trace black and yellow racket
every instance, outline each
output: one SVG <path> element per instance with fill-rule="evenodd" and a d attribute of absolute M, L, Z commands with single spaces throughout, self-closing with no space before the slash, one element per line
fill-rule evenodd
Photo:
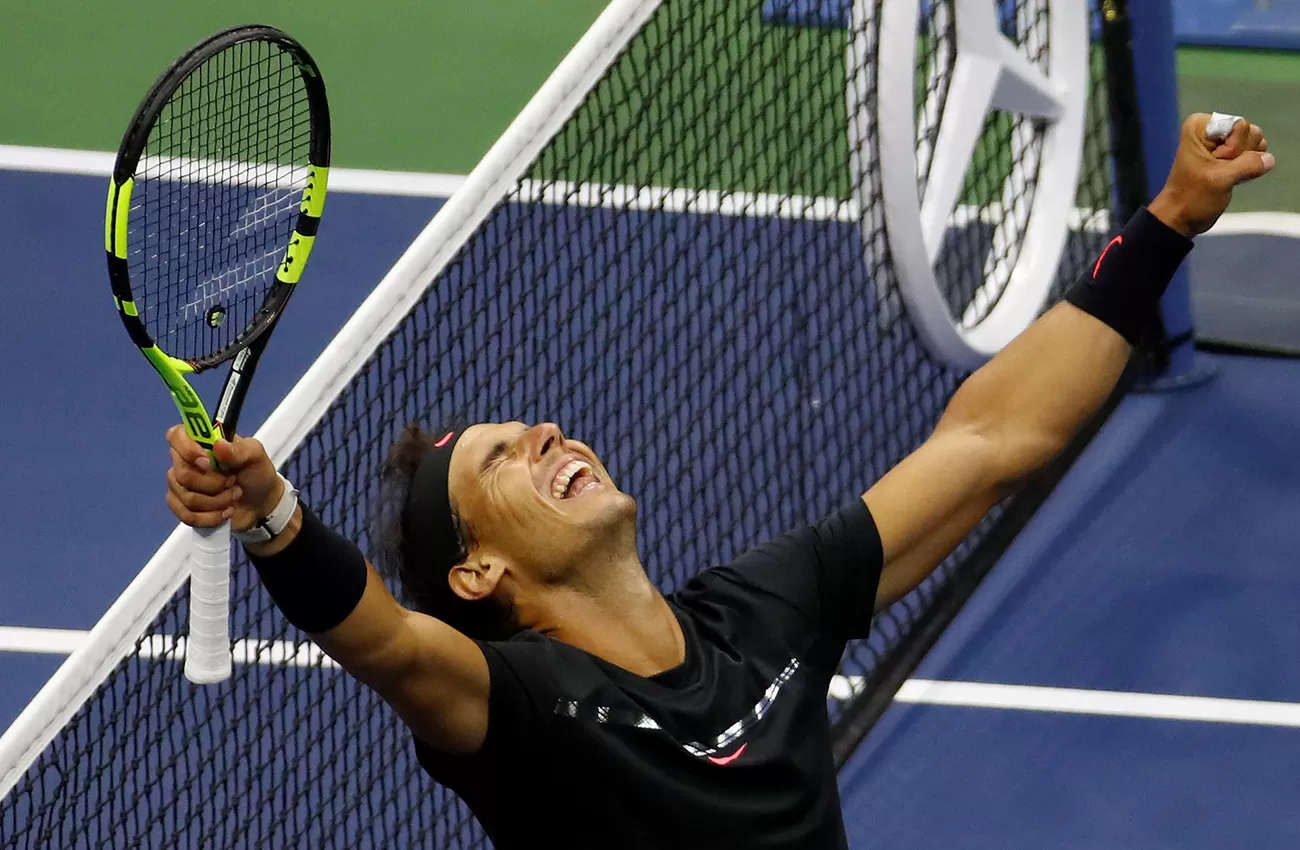
<path fill-rule="evenodd" d="M 190 437 L 209 450 L 222 435 L 233 435 L 253 371 L 309 257 L 322 215 L 330 160 L 330 130 L 325 88 L 317 65 L 297 40 L 267 26 L 243 26 L 218 33 L 181 56 L 154 84 L 134 115 L 119 150 L 108 193 L 105 240 L 114 301 L 130 336 L 169 388 Z M 230 676 L 229 600 L 230 532 L 229 525 L 195 531 L 185 675 L 194 683 L 221 682 Z M 229 361 L 233 361 L 211 418 L 186 378 Z"/>

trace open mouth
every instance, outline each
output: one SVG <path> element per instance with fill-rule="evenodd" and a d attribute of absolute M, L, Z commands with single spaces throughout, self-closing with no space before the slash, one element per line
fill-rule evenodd
<path fill-rule="evenodd" d="M 578 459 L 572 459 L 560 467 L 552 481 L 551 488 L 551 494 L 554 499 L 561 500 L 575 498 L 588 491 L 601 486 L 590 465 L 586 461 Z"/>

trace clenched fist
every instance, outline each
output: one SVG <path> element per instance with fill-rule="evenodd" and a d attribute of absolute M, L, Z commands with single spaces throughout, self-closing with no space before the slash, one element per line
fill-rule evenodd
<path fill-rule="evenodd" d="M 1267 152 L 1268 145 L 1261 128 L 1244 120 L 1237 121 L 1228 137 L 1221 141 L 1210 138 L 1206 131 L 1211 116 L 1201 113 L 1190 116 L 1182 127 L 1180 144 L 1166 184 L 1149 207 L 1152 214 L 1187 237 L 1193 237 L 1209 230 L 1229 205 L 1234 187 L 1268 173 L 1276 165 L 1273 155 Z"/>
<path fill-rule="evenodd" d="M 186 432 L 182 426 L 177 425 L 167 431 L 172 464 L 167 474 L 168 483 L 167 505 L 182 523 L 195 527 L 214 527 L 229 519 L 234 530 L 245 530 L 272 512 L 281 497 L 283 485 L 272 462 L 259 441 L 251 438 L 217 442 L 213 450 L 221 469 L 215 469 L 208 455 Z"/>

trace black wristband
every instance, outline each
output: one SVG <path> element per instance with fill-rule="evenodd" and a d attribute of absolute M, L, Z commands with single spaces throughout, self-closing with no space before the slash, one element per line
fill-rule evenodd
<path fill-rule="evenodd" d="M 368 574 L 365 558 L 356 545 L 327 527 L 307 506 L 302 505 L 302 524 L 296 536 L 284 549 L 274 555 L 261 557 L 250 554 L 250 558 L 270 596 L 289 622 L 308 633 L 325 632 L 341 623 L 357 606 L 365 590 Z"/>
<path fill-rule="evenodd" d="M 1162 222 L 1143 207 L 1132 218 L 1121 233 L 1110 242 L 1097 260 L 1067 293 L 1065 300 L 1097 318 L 1118 332 L 1131 344 L 1136 345 L 1158 309 L 1159 303 L 1173 276 L 1193 245 L 1191 241 Z"/>

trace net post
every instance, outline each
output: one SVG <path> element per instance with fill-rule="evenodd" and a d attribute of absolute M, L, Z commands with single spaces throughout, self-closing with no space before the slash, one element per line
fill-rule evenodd
<path fill-rule="evenodd" d="M 1179 144 L 1181 121 L 1178 99 L 1173 11 L 1171 0 L 1104 0 L 1105 21 L 1119 32 L 1127 31 L 1130 55 L 1143 57 L 1141 62 L 1130 61 L 1143 173 L 1143 204 L 1158 192 L 1172 164 Z M 1162 333 L 1153 360 L 1157 372 L 1139 385 L 1147 391 L 1164 391 L 1197 385 L 1213 376 L 1213 370 L 1203 357 L 1197 357 L 1194 344 L 1194 323 L 1191 306 L 1189 266 L 1185 263 L 1176 274 L 1161 304 Z M 1121 202 L 1122 222 L 1137 209 Z"/>

